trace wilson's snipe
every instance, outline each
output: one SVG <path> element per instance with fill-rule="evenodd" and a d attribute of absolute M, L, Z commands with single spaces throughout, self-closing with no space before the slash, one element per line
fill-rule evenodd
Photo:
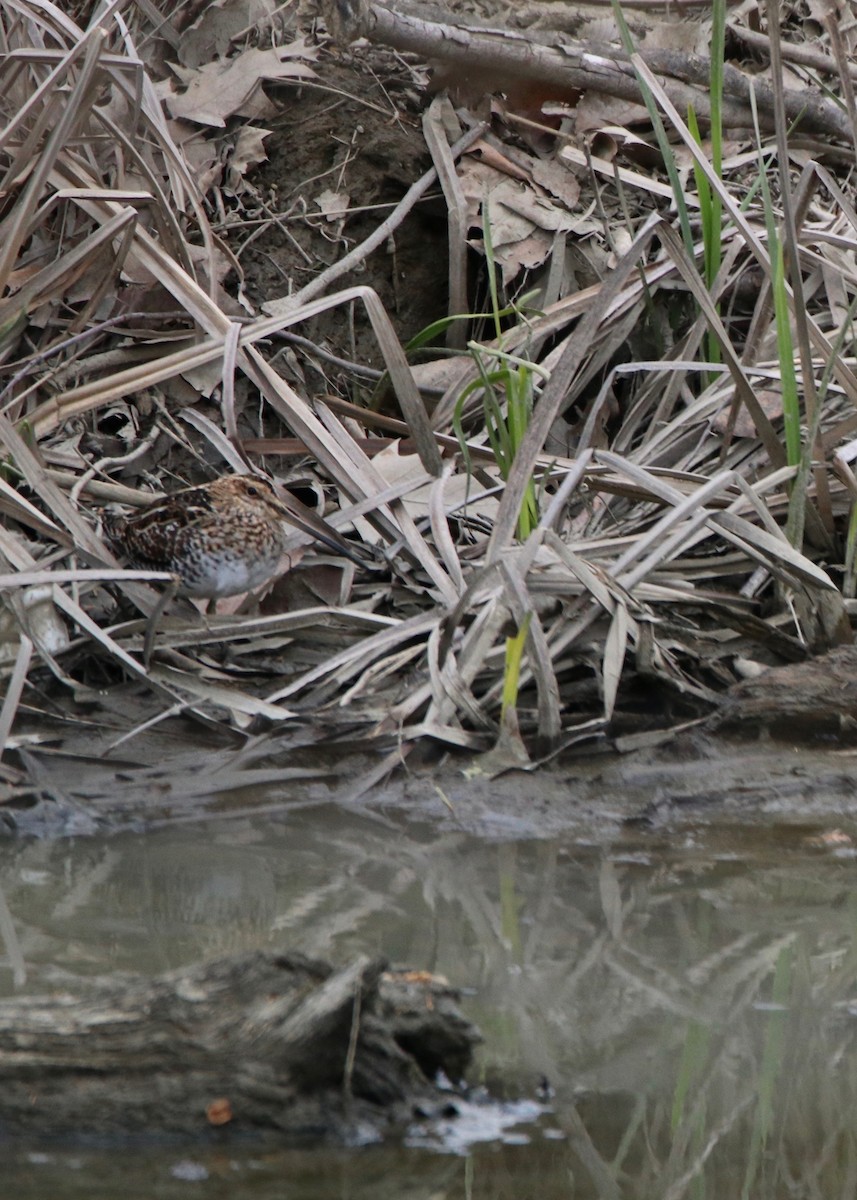
<path fill-rule="evenodd" d="M 359 562 L 347 542 L 308 509 L 301 512 L 282 501 L 265 478 L 247 475 L 230 475 L 199 486 L 184 489 L 148 505 L 128 517 L 102 513 L 104 533 L 111 548 L 138 567 L 172 572 L 176 576 L 175 592 L 188 597 L 215 599 L 250 591 L 263 585 L 277 574 L 291 526 L 296 527 Z"/>

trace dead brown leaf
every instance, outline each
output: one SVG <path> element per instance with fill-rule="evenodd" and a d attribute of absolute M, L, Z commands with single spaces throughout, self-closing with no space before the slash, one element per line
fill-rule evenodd
<path fill-rule="evenodd" d="M 164 98 L 172 117 L 216 127 L 224 127 L 228 117 L 244 115 L 254 117 L 258 115 L 261 85 L 264 80 L 303 80 L 316 78 L 316 72 L 305 62 L 297 61 L 286 47 L 264 49 L 250 48 L 225 63 L 218 61 L 205 63 L 199 69 L 189 69 L 173 63 L 172 68 L 185 90 L 181 93 L 167 88 Z"/>

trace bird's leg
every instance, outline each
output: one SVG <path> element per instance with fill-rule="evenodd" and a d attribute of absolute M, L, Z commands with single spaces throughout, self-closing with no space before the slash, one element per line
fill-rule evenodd
<path fill-rule="evenodd" d="M 197 606 L 197 611 L 207 632 L 212 634 L 212 627 L 209 618 L 217 615 L 218 603 L 216 598 L 206 598 Z"/>
<path fill-rule="evenodd" d="M 147 621 L 143 650 L 143 659 L 144 667 L 148 671 L 152 652 L 155 634 L 160 620 L 169 603 L 174 599 L 178 589 L 180 581 L 179 576 L 174 576 L 163 592 Z"/>

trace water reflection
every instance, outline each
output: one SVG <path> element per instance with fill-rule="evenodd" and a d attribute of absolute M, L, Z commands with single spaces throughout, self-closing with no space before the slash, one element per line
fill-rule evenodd
<path fill-rule="evenodd" d="M 387 828 L 331 808 L 283 820 L 239 819 L 104 840 L 6 844 L 0 848 L 3 887 L 32 990 L 54 987 L 65 972 L 156 971 L 232 951 L 286 946 L 341 962 L 360 950 L 444 974 L 467 991 L 465 1007 L 487 1037 L 476 1075 L 494 1095 L 542 1099 L 552 1090 L 551 1111 L 530 1122 L 493 1130 L 491 1141 L 466 1147 L 448 1140 L 445 1155 L 427 1150 L 425 1131 L 415 1130 L 409 1145 L 324 1153 L 228 1145 L 122 1149 L 121 1194 L 185 1195 L 196 1180 L 237 1197 L 295 1197 L 573 1197 L 626 1198 L 849 1196 L 857 1192 L 855 1013 L 857 1009 L 857 878 L 851 840 L 806 829 L 640 832 L 609 848 L 564 841 L 487 843 L 464 834 L 437 836 L 430 828 Z M 4 1152 L 4 1177 L 10 1195 L 66 1197 L 108 1195 L 118 1158 L 86 1147 L 16 1147 Z M 0 960 L 0 987 L 13 991 L 12 971 Z"/>

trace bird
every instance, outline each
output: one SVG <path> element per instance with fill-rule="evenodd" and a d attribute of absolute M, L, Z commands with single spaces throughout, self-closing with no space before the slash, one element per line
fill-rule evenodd
<path fill-rule="evenodd" d="M 263 476 L 231 474 L 179 491 L 152 502 L 129 516 L 101 510 L 102 533 L 111 549 L 137 568 L 171 572 L 174 581 L 150 618 L 144 658 L 148 664 L 155 623 L 175 593 L 192 599 L 215 600 L 259 589 L 279 573 L 291 527 L 297 527 L 341 554 L 363 565 L 346 540 L 292 496 L 286 504 Z"/>

